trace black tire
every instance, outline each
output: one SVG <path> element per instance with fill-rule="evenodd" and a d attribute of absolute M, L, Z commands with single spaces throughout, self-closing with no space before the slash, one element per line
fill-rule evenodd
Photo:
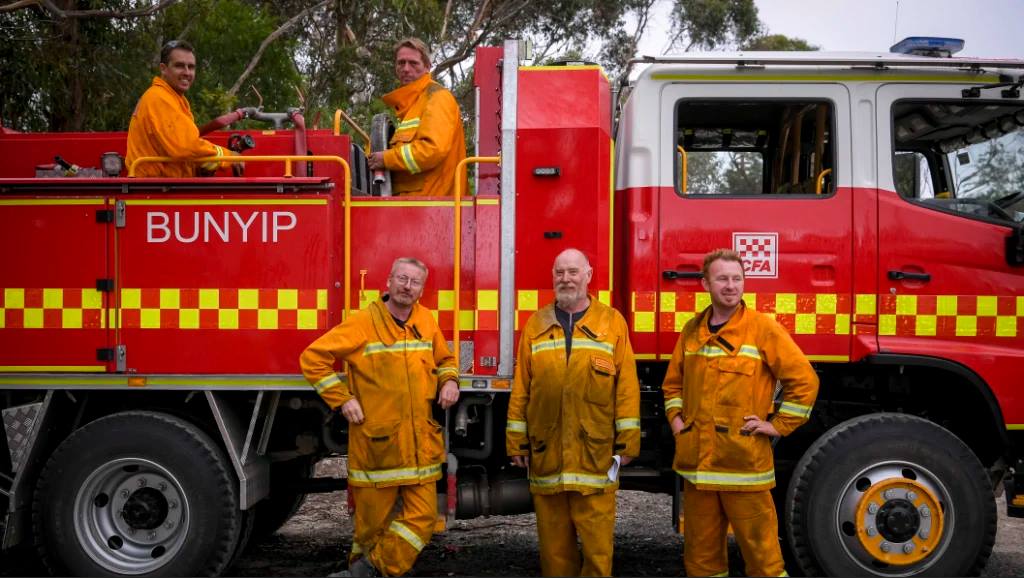
<path fill-rule="evenodd" d="M 866 415 L 841 423 L 824 434 L 808 449 L 796 467 L 786 497 L 786 522 L 788 542 L 804 575 L 953 576 L 976 575 L 984 568 L 995 541 L 997 517 L 992 487 L 984 467 L 970 449 L 951 432 L 934 423 L 908 414 L 880 414 Z"/>
<path fill-rule="evenodd" d="M 299 509 L 305 500 L 306 494 L 294 489 L 293 482 L 309 479 L 314 476 L 316 460 L 311 457 L 304 457 L 289 461 L 277 463 L 271 466 L 271 488 L 268 496 L 256 504 L 254 511 L 255 522 L 252 532 L 253 539 L 259 540 L 273 534 L 285 524 Z"/>
<path fill-rule="evenodd" d="M 222 573 L 238 546 L 240 535 L 238 484 L 225 455 L 209 436 L 195 426 L 179 418 L 156 412 L 132 411 L 105 416 L 72 433 L 56 450 L 43 469 L 34 497 L 33 512 L 34 532 L 42 559 L 53 574 L 89 576 L 103 575 L 210 576 Z"/>

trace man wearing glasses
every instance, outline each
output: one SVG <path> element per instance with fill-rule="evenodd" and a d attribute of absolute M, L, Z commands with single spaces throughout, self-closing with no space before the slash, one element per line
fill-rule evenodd
<path fill-rule="evenodd" d="M 446 458 L 442 427 L 432 417 L 431 403 L 435 398 L 442 409 L 449 409 L 459 398 L 457 363 L 430 311 L 418 303 L 429 270 L 416 258 L 398 258 L 393 264 L 384 297 L 346 319 L 310 345 L 299 358 L 303 373 L 332 410 L 339 410 L 349 422 L 348 482 L 355 500 L 354 535 L 347 576 L 398 576 L 410 570 L 423 547 L 430 540 L 437 516 L 436 482 L 441 476 L 441 464 Z M 344 362 L 349 367 L 344 375 L 335 371 L 335 364 Z M 397 512 L 395 506 L 400 497 L 401 505 Z"/>
<path fill-rule="evenodd" d="M 370 170 L 391 170 L 392 188 L 396 194 L 414 196 L 453 196 L 456 165 L 466 157 L 464 128 L 459 107 L 453 95 L 430 77 L 431 54 L 424 42 L 417 38 L 406 38 L 395 45 L 395 71 L 401 86 L 383 97 L 384 102 L 396 112 L 399 123 L 387 150 L 373 152 L 368 161 Z"/>
<path fill-rule="evenodd" d="M 150 87 L 139 100 L 132 115 L 128 132 L 126 163 L 129 167 L 136 159 L 144 157 L 170 157 L 178 161 L 184 161 L 206 157 L 230 156 L 232 152 L 201 138 L 185 94 L 195 80 L 196 62 L 193 48 L 188 42 L 176 40 L 165 43 L 160 54 L 160 75 L 154 78 Z M 196 167 L 188 162 L 169 163 L 144 163 L 136 167 L 135 175 L 141 177 L 196 177 Z M 213 172 L 223 163 L 213 162 L 202 164 L 202 170 Z"/>

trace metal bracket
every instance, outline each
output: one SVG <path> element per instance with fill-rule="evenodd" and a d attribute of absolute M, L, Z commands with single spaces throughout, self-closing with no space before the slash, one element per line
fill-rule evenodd
<path fill-rule="evenodd" d="M 253 446 L 253 441 L 257 440 L 256 447 L 262 445 L 262 438 L 265 432 L 260 431 L 262 425 L 269 428 L 273 421 L 263 414 L 268 411 L 264 400 L 275 396 L 266 395 L 261 391 L 257 393 L 251 414 L 246 428 L 239 411 L 234 410 L 227 394 L 206 390 L 205 394 L 215 421 L 222 436 L 222 440 L 239 480 L 240 507 L 244 510 L 249 509 L 270 493 L 270 462 L 266 457 L 250 451 Z"/>
<path fill-rule="evenodd" d="M 124 228 L 126 225 L 126 203 L 122 200 L 115 201 L 114 222 L 116 228 Z"/>

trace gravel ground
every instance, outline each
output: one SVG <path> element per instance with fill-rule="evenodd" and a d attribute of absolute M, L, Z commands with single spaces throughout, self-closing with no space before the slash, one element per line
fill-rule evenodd
<path fill-rule="evenodd" d="M 310 495 L 296 515 L 274 535 L 250 546 L 247 551 L 225 574 L 235 576 L 322 576 L 339 569 L 351 542 L 351 520 L 345 510 L 345 492 Z M 534 514 L 457 520 L 445 533 L 437 534 L 424 550 L 413 570 L 413 574 L 427 576 L 539 576 Z M 665 495 L 621 490 L 618 495 L 614 574 L 630 576 L 684 576 L 681 559 L 682 541 L 670 526 L 671 497 Z M 1024 519 L 1006 519 L 1004 502 L 1001 497 L 996 504 L 1000 514 L 997 542 L 984 576 L 1024 576 Z M 30 555 L 0 554 L 0 576 L 40 575 L 42 571 Z M 742 565 L 733 548 L 731 570 L 733 575 L 742 575 Z M 340 464 L 328 464 L 319 474 L 336 475 Z"/>

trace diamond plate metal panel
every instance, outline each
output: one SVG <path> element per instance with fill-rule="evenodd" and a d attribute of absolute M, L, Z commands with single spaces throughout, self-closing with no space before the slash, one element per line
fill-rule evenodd
<path fill-rule="evenodd" d="M 14 472 L 18 472 L 27 453 L 31 446 L 31 442 L 35 431 L 40 410 L 43 405 L 42 401 L 30 404 L 13 407 L 2 410 L 2 417 L 12 464 Z"/>

